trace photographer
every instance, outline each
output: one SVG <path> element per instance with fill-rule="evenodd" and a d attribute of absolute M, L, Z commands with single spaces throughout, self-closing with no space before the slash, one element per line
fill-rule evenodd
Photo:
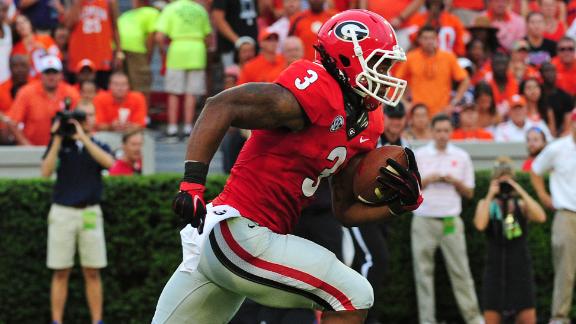
<path fill-rule="evenodd" d="M 86 121 L 86 114 L 80 110 L 66 110 L 57 114 L 51 129 L 52 135 L 41 165 L 41 172 L 44 177 L 50 177 L 55 169 L 57 174 L 53 195 L 53 202 L 48 217 L 48 234 L 47 267 L 54 270 L 51 287 L 51 299 L 52 323 L 62 323 L 68 287 L 68 279 L 73 266 L 76 246 L 78 247 L 86 288 L 86 296 L 93 323 L 101 323 L 103 298 L 101 281 L 99 270 L 107 265 L 102 213 L 99 205 L 103 188 L 101 171 L 112 166 L 114 161 L 108 146 L 97 141 L 90 137 L 89 125 Z"/>
<path fill-rule="evenodd" d="M 489 190 L 485 198 L 479 201 L 474 219 L 474 224 L 477 229 L 486 233 L 488 244 L 486 262 L 484 272 L 482 294 L 485 320 L 487 324 L 492 324 L 515 319 L 515 323 L 536 323 L 534 282 L 531 259 L 527 243 L 527 221 L 542 223 L 546 220 L 546 215 L 543 209 L 513 178 L 514 173 L 511 159 L 503 157 L 496 161 Z"/>

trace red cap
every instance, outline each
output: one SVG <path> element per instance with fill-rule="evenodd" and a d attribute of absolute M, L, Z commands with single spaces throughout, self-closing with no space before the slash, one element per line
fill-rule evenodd
<path fill-rule="evenodd" d="M 510 100 L 510 107 L 513 108 L 518 106 L 522 106 L 522 107 L 526 106 L 526 101 L 524 97 L 520 95 L 513 95 Z"/>
<path fill-rule="evenodd" d="M 81 59 L 76 66 L 76 73 L 79 73 L 83 68 L 88 67 L 93 71 L 97 70 L 96 69 L 94 62 L 89 59 Z"/>
<path fill-rule="evenodd" d="M 263 28 L 259 33 L 258 37 L 258 41 L 260 42 L 268 38 L 272 35 L 274 35 L 278 38 L 279 37 L 278 33 L 274 31 L 270 31 L 269 28 Z"/>

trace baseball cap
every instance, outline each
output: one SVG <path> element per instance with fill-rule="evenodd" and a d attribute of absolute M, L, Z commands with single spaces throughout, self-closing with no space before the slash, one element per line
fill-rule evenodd
<path fill-rule="evenodd" d="M 258 41 L 260 42 L 267 39 L 271 36 L 274 35 L 278 38 L 279 36 L 277 32 L 273 31 L 272 31 L 268 28 L 263 28 L 259 33 L 258 37 Z"/>
<path fill-rule="evenodd" d="M 238 39 L 235 43 L 235 48 L 238 49 L 244 44 L 247 43 L 252 45 L 256 45 L 256 43 L 254 39 L 252 37 L 248 36 L 242 36 L 238 38 Z"/>
<path fill-rule="evenodd" d="M 94 71 L 96 70 L 96 67 L 93 61 L 85 58 L 79 61 L 76 66 L 76 73 L 79 73 L 83 68 L 87 67 Z"/>
<path fill-rule="evenodd" d="M 46 55 L 41 58 L 39 62 L 40 72 L 43 73 L 52 70 L 52 71 L 61 72 L 63 68 L 61 60 L 56 56 L 54 55 Z"/>
<path fill-rule="evenodd" d="M 520 106 L 522 107 L 526 106 L 526 101 L 524 97 L 520 95 L 513 95 L 510 100 L 510 107 L 513 108 Z"/>
<path fill-rule="evenodd" d="M 405 116 L 406 115 L 406 111 L 403 103 L 399 102 L 397 106 L 395 107 L 387 105 L 384 106 L 384 112 L 387 117 L 392 118 L 401 118 Z"/>

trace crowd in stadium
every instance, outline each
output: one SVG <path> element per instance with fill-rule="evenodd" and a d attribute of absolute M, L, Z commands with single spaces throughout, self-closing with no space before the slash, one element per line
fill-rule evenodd
<path fill-rule="evenodd" d="M 141 167 L 142 130 L 157 125 L 150 112 L 159 107 L 166 110 L 157 141 L 172 143 L 186 140 L 206 98 L 223 90 L 249 82 L 273 82 L 289 64 L 301 59 L 315 60 L 316 34 L 324 22 L 340 11 L 352 8 L 368 9 L 385 17 L 396 30 L 396 37 L 406 53 L 406 61 L 391 67 L 391 75 L 409 82 L 405 95 L 398 107 L 384 107 L 385 127 L 380 144 L 409 145 L 411 141 L 431 141 L 454 156 L 441 158 L 432 146 L 415 151 L 422 168 L 424 196 L 441 195 L 442 199 L 429 198 L 416 215 L 422 227 L 413 224 L 412 233 L 424 241 L 412 244 L 413 252 L 426 253 L 431 241 L 455 262 L 450 271 L 461 282 L 454 287 L 464 319 L 469 323 L 498 322 L 489 315 L 481 316 L 467 265 L 464 237 L 459 217 L 462 198 L 471 198 L 474 182 L 470 157 L 447 144 L 453 141 L 488 142 L 527 142 L 529 156 L 522 170 L 533 171 L 533 183 L 544 207 L 557 210 L 576 234 L 576 204 L 569 188 L 571 179 L 556 179 L 551 198 L 545 189 L 541 175 L 559 165 L 549 162 L 564 153 L 555 144 L 533 167 L 532 163 L 547 144 L 576 132 L 575 98 L 576 94 L 576 1 L 536 0 L 216 0 L 132 1 L 122 13 L 116 0 L 0 0 L 0 145 L 48 146 L 42 167 L 44 176 L 50 176 L 56 167 L 53 135 L 71 136 L 60 126 L 74 116 L 71 111 L 81 111 L 83 125 L 78 127 L 74 138 L 86 145 L 99 165 L 94 181 L 101 192 L 100 168 L 110 168 L 110 174 L 139 174 Z M 513 179 L 513 164 L 506 159 L 498 161 L 493 183 L 484 203 L 479 204 L 475 224 L 479 230 L 491 229 L 487 215 L 498 214 L 500 223 L 511 222 L 496 239 L 521 237 L 527 220 L 544 222 L 544 210 Z M 568 269 L 555 284 L 555 314 L 557 323 L 566 323 L 572 295 L 560 286 L 573 287 L 576 264 L 573 247 L 554 256 L 556 268 Z M 421 322 L 434 321 L 433 285 L 428 277 L 431 258 L 415 257 Z M 251 132 L 232 128 L 222 142 L 225 172 L 230 172 L 237 154 Z M 123 134 L 123 156 L 113 163 L 109 148 L 103 144 L 97 147 L 84 133 L 103 131 Z M 531 312 L 512 314 L 530 324 L 535 320 L 531 273 L 526 274 L 526 304 L 508 306 Z M 493 202 L 504 190 L 497 181 L 508 183 L 519 196 L 504 208 Z M 95 323 L 102 319 L 102 295 L 90 298 Z M 438 174 L 441 168 L 462 168 L 461 177 L 447 178 Z M 56 273 L 52 286 L 60 287 L 70 273 Z M 49 258 L 55 269 L 68 266 L 67 259 Z M 442 235 L 460 233 L 454 244 L 441 242 Z M 66 296 L 57 306 L 56 323 L 61 321 Z M 572 156 L 563 162 L 564 171 L 576 167 Z M 93 266 L 98 269 L 106 265 L 105 253 Z M 430 206 L 430 202 L 444 199 L 450 206 Z M 96 285 L 100 285 L 99 273 L 86 273 L 86 281 L 98 277 Z M 54 204 L 66 204 L 71 199 L 55 197 Z M 436 226 L 438 233 L 418 233 Z M 153 70 L 154 60 L 160 60 L 160 71 Z M 153 86 L 159 77 L 163 82 L 161 89 Z M 517 248 L 529 259 L 524 245 Z M 74 192 L 74 186 L 60 190 Z M 574 236 L 561 242 L 575 242 Z"/>
<path fill-rule="evenodd" d="M 183 139 L 191 130 L 202 100 L 224 88 L 248 82 L 273 81 L 289 63 L 301 58 L 314 60 L 315 33 L 324 21 L 337 12 L 347 8 L 366 8 L 383 16 L 396 28 L 398 40 L 407 53 L 407 62 L 392 67 L 393 74 L 408 81 L 408 90 L 403 101 L 406 113 L 406 139 L 428 140 L 430 119 L 438 113 L 449 113 L 455 125 L 454 139 L 473 141 L 525 141 L 529 129 L 541 130 L 547 141 L 567 134 L 576 88 L 576 67 L 574 63 L 576 3 L 550 0 L 536 1 L 445 1 L 440 0 L 386 1 L 377 0 L 243 1 L 239 3 L 216 0 L 192 4 L 140 1 L 132 0 L 131 9 L 120 14 L 116 2 L 104 1 L 63 3 L 44 0 L 22 2 L 8 0 L 0 2 L 2 22 L 0 56 L 0 111 L 3 123 L 1 144 L 45 145 L 49 142 L 49 124 L 56 111 L 63 109 L 64 98 L 70 98 L 72 107 L 79 107 L 94 115 L 94 130 L 124 131 L 136 127 L 145 127 L 150 123 L 149 108 L 158 105 L 166 108 L 165 136 L 168 140 Z M 162 66 L 160 74 L 151 72 L 151 60 L 157 48 L 161 54 Z M 53 66 L 43 66 L 43 56 L 53 56 L 62 62 Z M 152 89 L 152 80 L 164 75 L 163 89 Z M 151 100 L 151 92 L 166 94 L 164 101 Z"/>

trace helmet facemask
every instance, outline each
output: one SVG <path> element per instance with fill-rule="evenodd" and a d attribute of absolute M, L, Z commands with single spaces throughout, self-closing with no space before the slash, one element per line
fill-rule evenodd
<path fill-rule="evenodd" d="M 396 106 L 402 97 L 407 85 L 407 81 L 402 79 L 396 78 L 389 75 L 392 66 L 398 61 L 405 61 L 406 57 L 404 52 L 401 47 L 395 45 L 392 51 L 379 49 L 373 50 L 368 57 L 364 58 L 363 51 L 356 37 L 352 34 L 352 39 L 355 55 L 358 59 L 363 71 L 356 75 L 354 90 L 360 95 L 364 97 L 369 96 L 375 99 L 379 102 L 391 106 Z M 382 87 L 386 87 L 385 93 L 381 93 Z"/>

